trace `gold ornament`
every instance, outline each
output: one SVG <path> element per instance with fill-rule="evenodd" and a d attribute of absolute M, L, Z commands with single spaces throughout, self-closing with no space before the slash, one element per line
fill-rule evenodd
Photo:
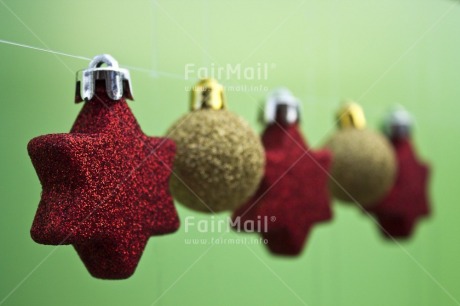
<path fill-rule="evenodd" d="M 177 153 L 170 182 L 171 191 L 175 199 L 185 206 L 194 210 L 211 213 L 234 209 L 245 202 L 256 190 L 263 175 L 265 160 L 263 147 L 258 137 L 243 119 L 226 110 L 223 87 L 214 80 L 206 79 L 199 82 L 193 89 L 191 102 L 191 112 L 179 119 L 168 131 L 168 137 L 174 140 L 177 146 Z"/>
<path fill-rule="evenodd" d="M 333 160 L 329 188 L 334 197 L 345 202 L 352 202 L 364 206 L 370 206 L 386 195 L 394 183 L 396 171 L 396 161 L 392 147 L 388 141 L 383 135 L 366 129 L 366 122 L 362 108 L 357 103 L 347 103 L 337 114 L 340 129 L 328 140 L 325 146 L 333 153 Z"/>

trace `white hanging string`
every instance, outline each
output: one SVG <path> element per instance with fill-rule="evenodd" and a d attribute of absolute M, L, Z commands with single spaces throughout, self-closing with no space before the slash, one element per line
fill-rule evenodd
<path fill-rule="evenodd" d="M 151 27 L 151 69 L 156 71 L 158 62 L 157 45 L 157 32 L 158 34 L 157 27 L 158 22 L 157 20 L 158 16 L 155 4 L 156 0 L 150 0 L 151 12 L 151 22 L 152 20 Z M 163 281 L 164 279 L 162 273 L 163 269 L 162 265 L 162 254 L 160 254 L 160 248 L 155 248 L 156 256 L 153 256 L 155 260 L 154 262 L 155 266 L 155 271 L 154 275 L 156 276 L 155 280 L 152 287 L 157 289 L 160 294 L 164 290 L 163 285 Z M 158 306 L 163 304 L 160 299 Z M 155 298 L 159 295 L 155 294 Z"/>
<path fill-rule="evenodd" d="M 163 77 L 171 79 L 184 80 L 185 80 L 184 76 L 179 74 L 172 73 L 156 70 L 134 66 L 126 65 L 121 65 L 121 66 L 129 69 L 135 71 L 143 72 L 149 74 L 153 77 L 156 78 Z"/>
<path fill-rule="evenodd" d="M 2 39 L 0 39 L 0 43 L 3 44 L 15 46 L 42 52 L 58 55 L 87 61 L 91 61 L 91 58 L 83 56 L 53 50 L 49 49 L 41 48 L 29 45 L 11 41 Z M 167 72 L 155 70 L 150 69 L 141 67 L 126 65 L 120 65 L 129 69 L 132 70 L 147 73 L 151 76 L 156 78 L 163 77 L 173 79 L 185 80 L 183 75 Z"/>
<path fill-rule="evenodd" d="M 158 54 L 159 50 L 158 45 L 158 41 L 157 37 L 159 37 L 158 33 L 158 27 L 159 23 L 158 20 L 158 16 L 156 8 L 156 1 L 158 0 L 151 0 L 150 5 L 151 3 L 151 18 L 152 22 L 151 29 L 151 69 L 156 70 L 158 67 Z"/>
<path fill-rule="evenodd" d="M 38 51 L 50 53 L 73 58 L 84 60 L 91 60 L 91 58 L 65 53 L 63 52 L 46 49 L 32 46 L 11 41 L 0 39 L 0 43 L 26 48 Z"/>
<path fill-rule="evenodd" d="M 340 47 L 341 45 L 339 41 L 341 30 L 338 18 L 329 13 L 327 24 L 328 24 L 327 31 L 327 39 L 328 43 L 326 48 L 328 49 L 329 75 L 330 75 L 329 82 L 328 98 L 331 102 L 341 97 L 340 84 L 341 86 L 340 71 Z M 339 262 L 343 260 L 344 248 L 345 248 L 344 243 L 347 239 L 342 230 L 337 232 L 338 244 L 336 239 L 333 243 L 334 244 L 329 246 L 335 257 L 340 260 L 334 260 L 332 264 L 333 266 L 334 276 L 337 282 L 337 286 L 335 286 L 335 295 L 333 295 L 329 301 L 321 301 L 331 303 L 335 305 L 340 305 L 343 300 L 343 283 L 347 281 L 344 278 L 344 272 L 343 267 Z M 330 1 L 328 9 L 333 11 L 335 3 L 331 2 Z M 324 286 L 326 283 L 322 282 Z M 323 300 L 325 297 L 323 294 Z"/>
<path fill-rule="evenodd" d="M 76 59 L 88 61 L 92 60 L 92 58 L 84 56 L 72 54 L 64 52 L 49 49 L 45 48 L 36 47 L 31 45 L 0 39 L 0 44 L 2 44 L 14 46 L 29 49 L 36 51 L 58 55 Z M 187 81 L 184 76 L 180 74 L 163 71 L 157 70 L 141 67 L 128 65 L 119 65 L 122 67 L 127 68 L 133 71 L 136 71 L 148 74 L 153 78 L 165 78 L 178 80 Z M 230 86 L 237 87 L 242 85 L 240 84 L 229 84 L 231 83 L 220 81 L 225 86 Z"/>
<path fill-rule="evenodd" d="M 204 47 L 205 52 L 202 52 L 202 63 L 203 67 L 208 67 L 208 70 L 211 66 L 211 59 L 209 56 L 209 38 L 210 34 L 209 19 L 210 14 L 209 9 L 209 3 L 207 0 L 203 0 L 202 3 L 202 7 L 201 11 L 202 15 L 201 21 L 202 19 L 202 37 L 203 41 L 202 43 Z"/>

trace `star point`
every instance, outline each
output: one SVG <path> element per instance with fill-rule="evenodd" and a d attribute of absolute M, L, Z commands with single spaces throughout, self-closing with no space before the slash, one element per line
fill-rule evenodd
<path fill-rule="evenodd" d="M 96 277 L 115 279 L 130 277 L 134 271 L 149 237 L 174 232 L 179 228 L 179 220 L 169 190 L 169 178 L 175 153 L 175 144 L 169 139 L 146 136 L 141 130 L 124 99 L 113 101 L 108 98 L 104 90 L 98 88 L 96 97 L 85 103 L 70 133 L 46 135 L 32 139 L 28 146 L 28 151 L 43 188 L 41 199 L 31 230 L 31 236 L 36 242 L 46 244 L 73 244 L 91 274 Z"/>
<path fill-rule="evenodd" d="M 408 238 L 413 234 L 415 226 L 420 218 L 427 217 L 430 213 L 430 205 L 427 188 L 428 188 L 430 170 L 428 165 L 418 160 L 411 143 L 410 139 L 406 138 L 392 141 L 395 151 L 398 163 L 398 171 L 395 183 L 390 191 L 383 200 L 368 210 L 375 215 L 380 225 L 382 234 L 388 239 L 395 238 Z"/>
<path fill-rule="evenodd" d="M 331 219 L 332 213 L 330 206 L 330 199 L 327 189 L 328 178 L 327 173 L 331 163 L 330 153 L 326 151 L 318 151 L 314 152 L 309 149 L 300 132 L 297 125 L 283 126 L 272 124 L 267 127 L 263 134 L 262 139 L 266 152 L 266 168 L 264 178 L 255 195 L 245 204 L 235 211 L 233 218 L 240 217 L 242 221 L 253 220 L 260 216 L 263 221 L 265 217 L 275 217 L 276 221 L 268 224 L 266 233 L 258 229 L 263 238 L 268 240 L 267 246 L 273 253 L 288 256 L 298 255 L 302 250 L 313 225 Z"/>

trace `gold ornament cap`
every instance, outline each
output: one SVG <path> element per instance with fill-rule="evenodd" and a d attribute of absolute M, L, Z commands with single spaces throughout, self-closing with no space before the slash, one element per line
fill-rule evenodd
<path fill-rule="evenodd" d="M 226 108 L 226 103 L 224 95 L 224 87 L 220 84 L 214 79 L 209 78 L 200 80 L 193 88 L 191 92 L 191 102 L 190 109 L 193 111 L 203 109 L 207 109 L 220 110 Z"/>
<path fill-rule="evenodd" d="M 360 105 L 354 102 L 350 101 L 346 101 L 342 107 L 339 110 L 336 115 L 337 123 L 341 129 L 348 128 L 364 129 L 366 126 L 366 121 L 363 109 Z"/>

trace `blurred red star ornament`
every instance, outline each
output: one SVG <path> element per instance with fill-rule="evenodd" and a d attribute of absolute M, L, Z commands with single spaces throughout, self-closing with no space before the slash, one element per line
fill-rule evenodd
<path fill-rule="evenodd" d="M 397 160 L 398 168 L 395 184 L 383 200 L 370 209 L 369 211 L 375 215 L 380 225 L 382 234 L 387 238 L 408 238 L 413 234 L 415 226 L 420 218 L 429 216 L 431 211 L 428 193 L 428 189 L 430 170 L 429 166 L 423 162 L 419 161 L 412 144 L 410 137 L 410 132 L 412 120 L 409 114 L 403 108 L 397 108 L 388 115 L 385 123 L 386 133 L 389 137 L 394 147 Z"/>
<path fill-rule="evenodd" d="M 78 73 L 76 102 L 86 101 L 69 134 L 49 134 L 32 139 L 28 146 L 28 151 L 43 188 L 40 202 L 31 229 L 31 236 L 38 243 L 55 245 L 72 244 L 93 277 L 107 279 L 122 279 L 133 275 L 149 237 L 174 232 L 179 228 L 179 221 L 168 186 L 176 146 L 170 139 L 149 137 L 142 132 L 124 98 L 132 99 L 129 72 L 118 67 L 118 63 L 110 55 L 101 55 L 94 58 L 89 68 Z M 108 67 L 100 67 L 105 63 Z"/>
<path fill-rule="evenodd" d="M 250 200 L 236 210 L 232 217 L 232 224 L 235 230 L 248 232 L 253 230 L 260 233 L 267 242 L 267 246 L 273 254 L 288 256 L 295 256 L 301 253 L 311 229 L 315 223 L 326 221 L 332 218 L 330 199 L 327 188 L 328 178 L 327 172 L 331 164 L 331 157 L 329 151 L 311 151 L 302 136 L 298 126 L 299 114 L 299 102 L 287 89 L 280 89 L 272 93 L 266 103 L 265 118 L 268 124 L 262 136 L 262 140 L 266 153 L 266 163 L 265 174 L 257 192 Z"/>

